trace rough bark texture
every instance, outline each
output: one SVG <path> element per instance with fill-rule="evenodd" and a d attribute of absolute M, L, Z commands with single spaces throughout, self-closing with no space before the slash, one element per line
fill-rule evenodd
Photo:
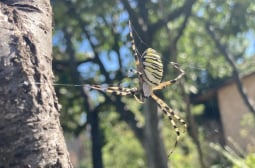
<path fill-rule="evenodd" d="M 35 1 L 27 0 L 19 1 L 12 0 L 6 1 L 2 0 L 0 3 L 0 167 L 72 167 L 65 143 L 59 119 L 59 106 L 52 83 L 53 75 L 51 65 L 52 57 L 51 59 L 52 49 L 51 43 L 52 35 L 52 12 L 49 0 L 41 0 Z M 41 86 L 35 83 L 43 83 Z"/>

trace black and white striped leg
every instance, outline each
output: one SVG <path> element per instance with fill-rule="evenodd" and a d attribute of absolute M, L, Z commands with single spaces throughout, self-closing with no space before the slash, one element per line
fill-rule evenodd
<path fill-rule="evenodd" d="M 154 94 L 151 95 L 152 99 L 154 99 L 158 105 L 164 113 L 166 115 L 167 115 L 172 125 L 175 130 L 177 137 L 176 136 L 176 141 L 174 145 L 174 149 L 172 150 L 168 153 L 168 157 L 172 154 L 178 143 L 180 138 L 180 133 L 179 129 L 176 124 L 174 119 L 175 119 L 184 126 L 184 127 L 186 131 L 187 126 L 186 122 L 176 114 L 174 112 L 164 101 L 159 98 Z"/>
<path fill-rule="evenodd" d="M 141 91 L 137 90 L 139 89 L 135 87 L 131 88 L 127 88 L 114 86 L 108 87 L 101 85 L 85 85 L 85 87 L 92 89 L 98 90 L 104 92 L 110 93 L 114 93 L 121 96 L 126 96 L 130 95 L 135 97 L 136 100 L 140 103 L 144 103 L 144 99 L 141 95 Z"/>
<path fill-rule="evenodd" d="M 153 90 L 159 90 L 164 88 L 172 84 L 176 83 L 176 81 L 180 80 L 184 75 L 185 73 L 183 69 L 181 69 L 177 63 L 171 62 L 171 63 L 174 67 L 175 68 L 181 73 L 174 79 L 169 81 L 168 81 L 160 83 L 159 85 L 153 88 Z"/>

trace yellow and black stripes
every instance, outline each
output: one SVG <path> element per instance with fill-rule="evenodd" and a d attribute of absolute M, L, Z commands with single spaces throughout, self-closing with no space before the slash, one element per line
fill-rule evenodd
<path fill-rule="evenodd" d="M 128 96 L 130 95 L 135 97 L 136 101 L 140 103 L 144 103 L 144 99 L 145 99 L 142 95 L 140 90 L 137 90 L 139 89 L 135 87 L 131 88 L 126 88 L 117 86 L 105 87 L 101 86 L 103 85 L 86 85 L 86 87 L 93 89 L 98 90 L 103 92 L 114 93 L 117 95 L 124 96 Z"/>
<path fill-rule="evenodd" d="M 169 81 L 163 82 L 159 84 L 155 87 L 153 87 L 153 90 L 159 90 L 163 89 L 168 86 L 172 84 L 177 83 L 175 82 L 182 78 L 185 73 L 184 70 L 181 69 L 177 63 L 171 62 L 171 64 L 181 73 L 174 79 Z"/>
<path fill-rule="evenodd" d="M 155 50 L 151 48 L 147 48 L 142 55 L 143 72 L 143 78 L 145 82 L 151 86 L 157 86 L 161 82 L 163 75 L 163 65 L 161 59 L 161 55 Z"/>
<path fill-rule="evenodd" d="M 97 90 L 104 91 L 102 92 L 114 93 L 118 95 L 124 96 L 131 95 L 135 96 L 136 93 L 138 93 L 138 89 L 136 87 L 132 88 L 126 88 L 115 86 L 108 87 L 104 87 L 101 85 L 87 85 L 86 87 Z"/>
<path fill-rule="evenodd" d="M 113 86 L 95 85 L 87 85 L 87 87 L 93 89 L 110 93 L 114 93 L 121 96 L 126 96 L 130 95 L 135 97 L 135 98 L 139 103 L 143 103 L 146 98 L 151 97 L 157 104 L 168 118 L 170 121 L 177 135 L 175 145 L 174 143 L 174 148 L 176 147 L 179 141 L 180 137 L 180 132 L 178 126 L 182 124 L 186 131 L 187 126 L 186 122 L 181 118 L 161 99 L 156 96 L 153 92 L 155 90 L 159 90 L 163 89 L 168 86 L 175 83 L 182 78 L 185 73 L 179 66 L 177 63 L 170 62 L 180 73 L 175 79 L 164 82 L 161 82 L 163 75 L 163 64 L 161 58 L 161 54 L 155 50 L 151 48 L 145 50 L 142 55 L 139 53 L 135 45 L 134 37 L 132 31 L 132 26 L 129 20 L 130 35 L 132 46 L 132 50 L 135 58 L 136 70 L 132 69 L 129 70 L 129 73 L 133 73 L 137 74 L 139 81 L 139 87 L 129 88 L 125 88 L 117 86 Z M 169 156 L 172 154 L 173 150 L 167 155 Z"/>
<path fill-rule="evenodd" d="M 152 97 L 161 109 L 168 117 L 172 125 L 175 130 L 177 136 L 176 139 L 174 146 L 174 148 L 176 147 L 180 138 L 180 133 L 179 129 L 176 124 L 174 119 L 176 119 L 179 123 L 183 125 L 185 129 L 183 130 L 186 130 L 187 126 L 186 122 L 176 114 L 174 112 L 163 100 L 159 98 L 153 93 L 152 93 L 151 97 Z M 173 150 L 171 150 L 168 154 L 168 158 L 173 152 Z"/>

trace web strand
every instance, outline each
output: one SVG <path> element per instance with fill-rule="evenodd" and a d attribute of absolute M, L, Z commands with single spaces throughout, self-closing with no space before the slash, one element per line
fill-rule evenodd
<path fill-rule="evenodd" d="M 54 83 L 51 85 L 55 86 L 59 86 L 74 87 L 86 87 L 87 84 L 75 84 L 61 83 Z M 22 83 L 25 85 L 42 85 L 47 83 L 35 82 L 28 82 L 26 81 Z"/>
<path fill-rule="evenodd" d="M 82 87 L 91 88 L 89 87 L 93 84 L 89 85 L 91 84 L 79 84 L 63 83 L 52 83 L 53 86 L 57 86 L 72 87 Z M 203 71 L 207 69 L 206 68 L 193 66 L 194 65 L 183 65 L 182 63 L 182 67 L 184 67 L 184 70 L 188 72 L 189 71 L 185 69 L 191 69 Z M 20 84 L 23 85 L 43 85 L 47 83 L 36 82 L 32 82 L 24 81 L 24 82 Z M 121 86 L 118 84 L 107 84 L 108 85 L 104 87 L 115 86 Z M 129 78 L 134 75 L 129 72 L 127 73 L 129 74 L 127 74 Z M 100 84 L 103 85 L 101 86 L 106 85 L 106 84 Z"/>

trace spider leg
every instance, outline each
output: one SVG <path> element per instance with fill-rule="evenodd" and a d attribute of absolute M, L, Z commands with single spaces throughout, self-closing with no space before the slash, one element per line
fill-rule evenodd
<path fill-rule="evenodd" d="M 139 85 L 141 89 L 142 87 L 143 80 L 142 77 L 142 72 L 141 72 L 143 68 L 141 62 L 141 55 L 136 47 L 135 42 L 135 41 L 133 33 L 133 29 L 130 19 L 129 21 L 129 25 L 130 33 L 129 33 L 131 40 L 131 46 L 133 54 L 134 54 L 136 67 L 137 70 L 129 70 L 129 74 L 135 73 L 138 77 L 139 81 Z M 143 93 L 140 93 L 139 95 L 139 99 L 135 94 L 134 96 L 136 100 L 140 103 L 144 103 L 144 98 Z"/>
<path fill-rule="evenodd" d="M 133 30 L 132 27 L 130 19 L 129 22 L 130 35 L 132 48 L 133 53 L 135 57 L 135 63 L 138 68 L 139 64 L 139 59 L 140 61 L 139 57 L 135 44 L 135 42 L 132 30 Z"/>
<path fill-rule="evenodd" d="M 84 86 L 86 87 L 97 90 L 110 93 L 114 93 L 121 96 L 126 96 L 130 95 L 134 96 L 136 100 L 140 103 L 144 103 L 144 102 L 143 98 L 139 97 L 140 93 L 139 95 L 140 91 L 135 87 L 131 88 L 127 88 L 115 86 L 107 87 L 100 85 L 88 85 Z"/>
<path fill-rule="evenodd" d="M 176 141 L 174 145 L 174 149 L 175 149 L 177 145 L 180 138 L 180 133 L 179 129 L 176 124 L 173 118 L 176 118 L 174 119 L 178 120 L 184 127 L 186 131 L 187 126 L 186 122 L 182 119 L 176 114 L 174 112 L 164 101 L 159 98 L 153 93 L 152 92 L 151 96 L 156 102 L 158 105 L 162 110 L 168 117 L 172 125 L 175 130 L 177 137 L 176 136 Z M 173 152 L 173 150 L 171 150 L 168 154 L 168 158 Z"/>
<path fill-rule="evenodd" d="M 137 97 L 137 95 L 133 95 L 137 102 L 143 104 L 144 103 L 144 99 L 145 98 Z"/>
<path fill-rule="evenodd" d="M 176 68 L 180 73 L 175 79 L 168 81 L 160 83 L 159 85 L 153 88 L 153 90 L 159 90 L 164 88 L 172 84 L 177 83 L 175 82 L 182 78 L 185 73 L 183 69 L 181 69 L 177 63 L 171 62 L 171 63 L 174 67 L 175 68 Z"/>
<path fill-rule="evenodd" d="M 130 77 L 134 74 L 135 74 L 139 77 L 141 78 L 142 77 L 142 73 L 136 70 L 131 68 L 131 69 L 128 70 L 128 77 Z"/>
<path fill-rule="evenodd" d="M 108 87 L 101 85 L 86 85 L 86 87 L 97 90 L 110 93 L 114 93 L 118 95 L 125 96 L 127 95 L 131 95 L 135 94 L 138 90 L 136 87 L 132 88 L 125 88 L 116 86 L 112 86 Z"/>

